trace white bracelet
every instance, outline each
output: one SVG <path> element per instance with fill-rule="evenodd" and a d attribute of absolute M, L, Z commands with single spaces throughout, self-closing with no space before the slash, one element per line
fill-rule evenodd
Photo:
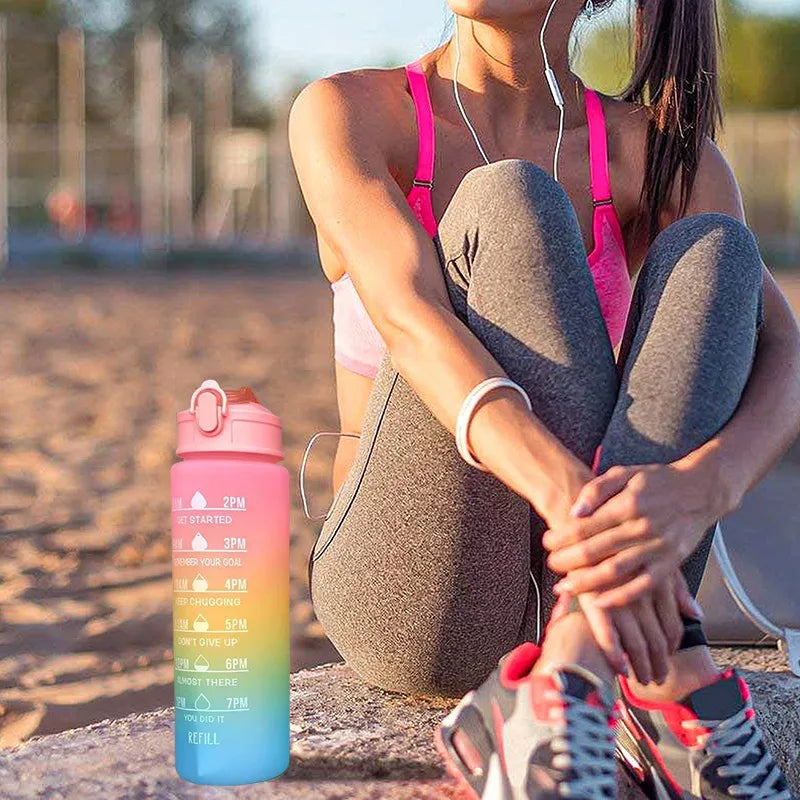
<path fill-rule="evenodd" d="M 523 396 L 529 410 L 533 410 L 530 399 L 524 389 L 518 384 L 507 378 L 499 377 L 493 377 L 485 380 L 472 389 L 463 402 L 457 418 L 455 437 L 458 452 L 465 461 L 476 468 L 487 471 L 474 457 L 470 451 L 468 443 L 468 432 L 470 423 L 480 401 L 489 393 L 500 388 L 510 388 L 516 390 Z"/>

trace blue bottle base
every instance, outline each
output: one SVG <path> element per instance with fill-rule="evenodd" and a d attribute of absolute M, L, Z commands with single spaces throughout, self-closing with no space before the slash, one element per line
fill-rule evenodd
<path fill-rule="evenodd" d="M 238 786 L 266 782 L 278 778 L 285 773 L 289 765 L 289 758 L 287 757 L 284 763 L 273 765 L 271 769 L 238 774 L 232 774 L 228 771 L 221 770 L 213 774 L 200 775 L 195 772 L 187 771 L 176 764 L 176 771 L 180 778 L 186 781 L 197 785 L 220 786 Z"/>

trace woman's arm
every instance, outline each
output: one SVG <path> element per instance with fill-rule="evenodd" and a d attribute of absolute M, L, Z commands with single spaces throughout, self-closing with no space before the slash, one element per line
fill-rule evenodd
<path fill-rule="evenodd" d="M 401 112 L 376 87 L 376 80 L 357 74 L 344 74 L 312 83 L 299 95 L 292 108 L 289 123 L 290 146 L 300 185 L 320 238 L 347 268 L 365 308 L 387 345 L 394 366 L 442 424 L 453 433 L 461 403 L 473 387 L 490 376 L 504 376 L 502 368 L 451 308 L 435 246 L 413 215 L 389 168 L 394 154 L 403 147 L 395 122 Z M 525 498 L 551 523 L 565 516 L 579 489 L 592 474 L 527 408 L 519 394 L 510 390 L 493 392 L 477 410 L 470 428 L 470 446 L 475 455 L 488 469 L 513 490 Z"/>
<path fill-rule="evenodd" d="M 765 266 L 763 288 L 764 322 L 758 341 L 752 372 L 735 413 L 728 423 L 705 444 L 672 464 L 613 468 L 586 485 L 577 499 L 584 516 L 545 535 L 545 545 L 553 551 L 549 561 L 554 570 L 569 573 L 565 585 L 576 592 L 598 591 L 600 607 L 625 605 L 670 572 L 692 551 L 706 527 L 738 506 L 746 492 L 756 485 L 789 447 L 800 432 L 800 333 L 791 308 Z M 716 147 L 710 144 L 705 153 L 689 214 L 718 210 L 745 221 L 739 188 L 727 162 Z M 625 546 L 608 529 L 627 522 L 637 526 L 642 535 Z M 598 536 L 588 548 L 583 541 Z M 634 557 L 634 548 L 639 548 L 640 558 Z M 612 557 L 618 569 L 611 569 Z"/>

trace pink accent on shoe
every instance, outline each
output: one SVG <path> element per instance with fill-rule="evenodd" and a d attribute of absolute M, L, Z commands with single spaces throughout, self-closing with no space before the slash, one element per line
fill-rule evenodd
<path fill-rule="evenodd" d="M 509 689 L 515 689 L 529 679 L 531 672 L 541 653 L 541 649 L 534 642 L 524 642 L 508 653 L 504 658 L 498 676 L 500 684 Z"/>
<path fill-rule="evenodd" d="M 687 748 L 696 748 L 700 746 L 700 739 L 709 732 L 701 727 L 685 728 L 682 723 L 686 721 L 697 721 L 697 716 L 689 707 L 678 702 L 667 702 L 649 701 L 636 696 L 624 676 L 618 676 L 619 685 L 626 702 L 630 705 L 647 711 L 660 713 L 675 737 Z M 724 673 L 720 673 L 719 681 L 729 676 Z"/>

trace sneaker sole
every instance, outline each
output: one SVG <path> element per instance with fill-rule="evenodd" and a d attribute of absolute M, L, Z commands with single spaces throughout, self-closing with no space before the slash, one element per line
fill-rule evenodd
<path fill-rule="evenodd" d="M 453 734 L 462 728 L 462 722 L 467 714 L 477 713 L 471 703 L 472 693 L 468 693 L 460 702 L 445 718 L 435 732 L 434 742 L 447 771 L 457 782 L 471 800 L 515 800 L 503 770 L 499 755 L 494 749 L 490 755 L 488 769 L 484 774 L 475 774 L 461 759 L 453 742 Z"/>

